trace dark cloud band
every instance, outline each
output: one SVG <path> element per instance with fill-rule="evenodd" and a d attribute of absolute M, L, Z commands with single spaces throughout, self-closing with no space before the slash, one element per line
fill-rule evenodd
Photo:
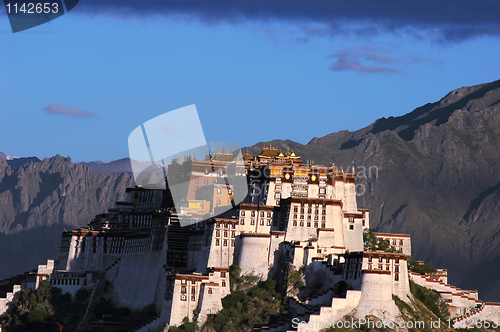
<path fill-rule="evenodd" d="M 75 9 L 82 13 L 115 15 L 123 17 L 130 16 L 186 15 L 207 22 L 238 22 L 244 20 L 279 20 L 306 23 L 318 23 L 325 24 L 332 34 L 354 32 L 350 29 L 338 27 L 350 25 L 363 25 L 371 28 L 376 27 L 379 31 L 392 31 L 408 28 L 434 32 L 438 30 L 439 38 L 446 40 L 462 40 L 481 35 L 500 35 L 500 1 L 496 0 L 352 0 L 159 0 L 140 1 L 131 0 L 88 0 L 79 4 Z"/>

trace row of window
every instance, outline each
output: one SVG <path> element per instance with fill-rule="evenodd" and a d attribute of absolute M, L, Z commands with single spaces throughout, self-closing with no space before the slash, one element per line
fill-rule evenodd
<path fill-rule="evenodd" d="M 216 237 L 220 237 L 221 232 L 219 231 L 221 230 L 216 230 Z M 224 233 L 223 231 L 224 237 L 228 237 L 228 231 L 224 231 Z M 231 233 L 231 237 L 234 238 L 235 236 L 235 231 L 232 231 Z"/>
<path fill-rule="evenodd" d="M 326 228 L 326 223 L 324 222 L 321 223 L 321 228 Z M 314 222 L 314 227 L 317 228 L 318 228 L 319 223 L 318 222 Z M 293 221 L 293 226 L 297 226 L 297 224 L 298 224 L 296 220 Z M 302 226 L 303 228 L 305 224 L 302 220 L 300 223 L 301 228 Z M 307 222 L 307 227 L 311 227 L 312 223 L 311 222 Z"/>
<path fill-rule="evenodd" d="M 382 263 L 383 261 L 383 257 L 379 257 L 378 260 L 379 263 Z M 395 258 L 394 262 L 396 263 L 394 264 L 399 264 L 399 258 Z M 372 263 L 371 262 L 373 261 L 372 257 L 368 257 L 368 262 Z M 390 258 L 388 257 L 386 257 L 386 263 L 390 263 Z"/>
<path fill-rule="evenodd" d="M 229 223 L 224 223 L 224 227 L 225 229 L 229 229 L 230 227 L 229 228 Z M 221 225 L 218 221 L 216 224 L 216 228 L 221 228 Z M 236 224 L 232 224 L 232 228 L 234 229 L 236 228 Z"/>
<path fill-rule="evenodd" d="M 80 279 L 52 279 L 51 282 L 54 285 L 80 285 Z"/>
<path fill-rule="evenodd" d="M 305 208 L 303 207 L 300 208 L 300 213 L 304 214 L 305 212 Z M 308 214 L 311 214 L 312 212 L 312 208 L 308 208 L 307 211 Z M 297 213 L 298 213 L 299 209 L 298 207 L 294 207 L 294 212 Z M 319 209 L 316 208 L 314 211 L 315 214 L 319 214 Z M 326 213 L 326 209 L 322 209 L 322 214 L 325 215 Z"/>
<path fill-rule="evenodd" d="M 266 222 L 264 219 L 260 219 L 259 224 L 262 226 L 264 226 L 265 223 L 267 226 L 271 226 L 271 219 L 267 219 Z M 245 225 L 245 221 L 242 217 L 240 220 L 240 225 Z M 250 225 L 255 225 L 255 219 L 251 219 L 250 221 Z M 273 223 L 274 226 L 276 226 L 278 221 L 274 220 Z"/>
<path fill-rule="evenodd" d="M 223 240 L 223 246 L 228 246 L 228 240 Z M 215 245 L 218 246 L 220 245 L 220 240 L 218 239 L 216 239 Z M 235 245 L 235 241 L 233 240 L 231 240 L 231 246 L 234 247 Z"/>
<path fill-rule="evenodd" d="M 272 216 L 272 212 L 267 212 L 261 211 L 260 213 L 260 217 L 265 217 L 267 214 L 267 218 L 271 218 Z M 250 215 L 251 217 L 255 217 L 256 215 L 256 211 L 250 211 Z M 246 211 L 242 210 L 240 213 L 241 216 L 245 216 Z"/>
<path fill-rule="evenodd" d="M 378 264 L 380 265 L 377 265 L 377 267 L 379 270 L 383 270 L 384 268 L 384 266 L 382 264 Z M 394 268 L 394 272 L 399 272 L 399 267 L 397 264 Z M 385 270 L 389 271 L 390 269 L 390 265 L 385 265 L 385 269 Z M 369 270 L 373 269 L 373 268 L 372 264 L 369 264 L 368 267 Z"/>
<path fill-rule="evenodd" d="M 312 218 L 312 216 L 311 215 L 307 215 L 307 220 L 311 220 Z M 319 220 L 319 216 L 317 215 L 315 215 L 314 218 L 314 220 Z M 322 215 L 321 218 L 321 220 L 326 220 L 326 216 L 324 215 Z M 297 219 L 297 214 L 294 213 L 293 218 L 296 219 Z M 300 219 L 303 220 L 304 220 L 304 215 L 300 215 Z"/>

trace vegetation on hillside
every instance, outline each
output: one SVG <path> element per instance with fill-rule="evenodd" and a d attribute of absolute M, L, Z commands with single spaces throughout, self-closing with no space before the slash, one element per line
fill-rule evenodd
<path fill-rule="evenodd" d="M 384 239 L 376 237 L 371 229 L 368 228 L 363 231 L 364 250 L 367 251 L 378 251 L 376 250 L 387 252 L 396 252 L 395 248 L 391 246 L 389 240 Z"/>
<path fill-rule="evenodd" d="M 207 322 L 201 331 L 229 332 L 236 331 L 252 331 L 254 326 L 268 324 L 276 320 L 278 316 L 286 314 L 282 300 L 281 291 L 275 280 L 269 278 L 265 281 L 258 281 L 259 277 L 248 275 L 241 275 L 241 271 L 238 266 L 234 265 L 230 269 L 230 275 L 232 292 L 222 299 L 223 310 L 214 315 L 209 315 Z M 181 325 L 177 327 L 171 327 L 169 332 L 192 332 L 199 331 L 201 327 L 199 327 L 196 321 L 190 322 L 186 317 Z M 300 287 L 299 277 L 294 275 L 292 279 L 295 286 Z"/>
<path fill-rule="evenodd" d="M 85 309 L 88 303 L 90 292 L 87 290 L 81 289 L 77 291 L 74 297 L 67 293 L 63 294 L 60 288 L 53 288 L 48 281 L 41 281 L 39 287 L 35 291 L 28 289 L 23 289 L 17 297 L 13 301 L 7 312 L 0 316 L 0 322 L 3 326 L 5 332 L 22 332 L 29 331 L 36 332 L 59 331 L 58 323 L 62 325 L 65 331 L 72 331 L 76 330 L 77 325 L 84 315 Z"/>
<path fill-rule="evenodd" d="M 419 274 L 424 275 L 427 273 L 432 273 L 437 272 L 437 270 L 431 263 L 427 263 L 421 264 L 410 256 L 408 256 L 408 270 Z"/>
<path fill-rule="evenodd" d="M 82 320 L 89 302 L 91 291 L 87 289 L 79 289 L 73 298 L 69 293 L 62 294 L 62 290 L 51 285 L 49 281 L 41 281 L 39 286 L 36 290 L 24 289 L 15 297 L 6 313 L 0 315 L 0 322 L 3 326 L 3 332 L 39 332 L 60 331 L 58 323 L 63 327 L 63 331 L 75 331 Z M 111 301 L 101 297 L 91 314 L 90 320 L 98 320 L 119 322 L 123 324 L 118 332 L 129 331 L 141 325 L 157 315 L 156 309 L 152 304 L 136 311 L 123 307 L 116 307 Z"/>
<path fill-rule="evenodd" d="M 430 311 L 436 315 L 439 319 L 444 320 L 448 319 L 450 316 L 446 303 L 441 297 L 441 296 L 437 291 L 426 288 L 419 285 L 410 280 L 410 290 L 414 297 L 422 302 Z"/>

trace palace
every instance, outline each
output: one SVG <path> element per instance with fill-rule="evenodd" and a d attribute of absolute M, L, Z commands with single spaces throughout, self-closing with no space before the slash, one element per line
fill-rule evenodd
<path fill-rule="evenodd" d="M 4 312 L 20 288 L 35 288 L 41 280 L 50 280 L 52 285 L 72 294 L 82 287 L 96 290 L 104 282 L 111 282 L 111 297 L 117 304 L 135 309 L 154 303 L 159 313 L 158 317 L 139 331 L 148 331 L 181 324 L 184 318 L 195 319 L 201 324 L 211 315 L 222 309 L 221 299 L 230 293 L 229 267 L 236 263 L 243 273 L 256 275 L 263 279 L 274 277 L 286 263 L 297 269 L 304 267 L 307 284 L 321 284 L 307 300 L 292 297 L 288 303 L 303 324 L 293 328 L 290 322 L 261 328 L 267 331 L 320 331 L 326 318 L 337 320 L 348 314 L 361 318 L 371 315 L 388 320 L 401 321 L 401 314 L 393 299 L 393 294 L 409 304 L 411 297 L 409 280 L 439 292 L 446 301 L 456 327 L 468 318 L 492 319 L 500 317 L 500 304 L 479 302 L 477 291 L 464 291 L 447 284 L 447 272 L 443 269 L 432 275 L 420 275 L 408 270 L 407 258 L 411 253 L 411 235 L 375 233 L 377 237 L 388 240 L 393 252 L 365 251 L 362 233 L 369 228 L 369 210 L 357 208 L 354 170 L 347 172 L 335 167 L 306 164 L 293 151 L 281 152 L 278 147 L 264 146 L 260 155 L 252 156 L 246 151 L 234 166 L 233 152 L 217 152 L 200 160 L 193 158 L 172 161 L 168 168 L 170 187 L 186 197 L 180 206 L 174 206 L 171 190 L 149 189 L 139 186 L 127 189 L 127 199 L 105 213 L 97 215 L 86 227 L 62 233 L 59 258 L 39 267 L 33 278 L 16 287 L 5 299 L 0 299 L 0 313 Z M 232 166 L 232 173 L 247 178 L 248 194 L 239 204 L 234 204 L 238 189 L 224 181 L 224 173 Z M 345 297 L 336 297 L 333 285 L 343 280 L 348 286 Z"/>

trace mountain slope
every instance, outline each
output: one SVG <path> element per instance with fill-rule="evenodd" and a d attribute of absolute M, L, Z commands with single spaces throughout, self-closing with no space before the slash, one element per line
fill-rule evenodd
<path fill-rule="evenodd" d="M 272 141 L 283 149 L 292 149 L 304 159 L 327 165 L 331 162 L 342 168 L 356 166 L 358 188 L 359 195 L 358 205 L 371 210 L 371 226 L 378 231 L 407 233 L 412 235 L 413 255 L 418 259 L 429 261 L 437 266 L 449 269 L 451 283 L 479 288 L 482 282 L 480 278 L 473 278 L 472 284 L 467 276 L 477 266 L 498 257 L 500 253 L 499 219 L 494 217 L 500 203 L 496 192 L 500 177 L 500 81 L 454 90 L 438 102 L 425 105 L 404 116 L 378 120 L 371 125 L 355 132 L 343 131 L 312 140 L 306 145 L 288 141 Z M 500 300 L 500 292 L 492 290 L 500 288 L 500 280 L 496 278 L 490 284 L 490 292 L 480 294 L 482 298 Z M 249 148 L 249 152 L 258 153 L 262 147 L 261 143 Z"/>
<path fill-rule="evenodd" d="M 91 171 L 84 166 L 72 164 L 70 159 L 59 156 L 45 159 L 39 163 L 31 163 L 12 170 L 5 160 L 0 160 L 0 279 L 32 269 L 49 258 L 57 258 L 60 241 L 60 233 L 64 227 L 71 229 L 86 225 L 96 215 L 113 206 L 116 200 L 123 200 L 125 196 L 125 188 L 134 185 L 133 179 L 128 174 L 114 175 L 107 173 Z"/>

